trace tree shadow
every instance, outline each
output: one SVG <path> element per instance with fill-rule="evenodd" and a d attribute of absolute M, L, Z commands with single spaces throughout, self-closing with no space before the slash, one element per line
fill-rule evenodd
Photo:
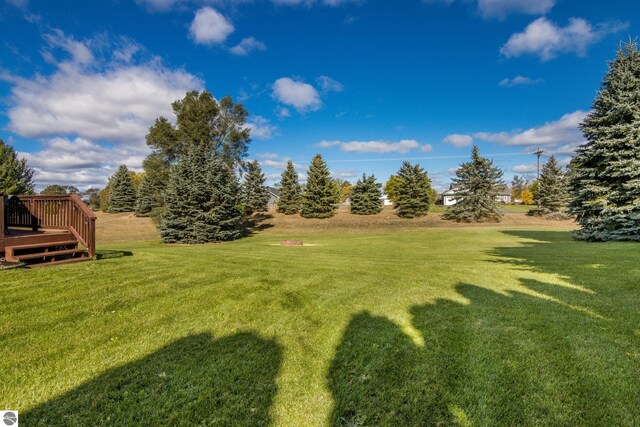
<path fill-rule="evenodd" d="M 275 217 L 271 214 L 266 212 L 260 212 L 246 218 L 243 226 L 244 228 L 243 237 L 248 237 L 258 233 L 258 232 L 266 230 L 275 226 L 269 221 Z"/>
<path fill-rule="evenodd" d="M 210 334 L 204 333 L 182 338 L 139 360 L 111 370 L 61 396 L 20 414 L 21 422 L 29 425 L 266 425 L 270 423 L 269 410 L 276 392 L 276 378 L 280 366 L 282 354 L 280 346 L 274 341 L 261 338 L 253 333 L 241 333 L 215 340 Z"/>
<path fill-rule="evenodd" d="M 131 251 L 109 250 L 96 250 L 96 259 L 99 260 L 117 259 L 118 258 L 133 256 L 133 254 Z"/>
<path fill-rule="evenodd" d="M 329 371 L 328 380 L 335 404 L 330 421 L 332 425 L 631 425 L 640 421 L 640 411 L 637 399 L 640 392 L 639 358 L 628 356 L 634 347 L 634 336 L 621 337 L 606 330 L 609 322 L 556 302 L 521 293 L 499 294 L 474 285 L 460 284 L 455 289 L 471 303 L 466 304 L 445 300 L 411 308 L 412 326 L 418 333 L 414 335 L 388 319 L 363 312 L 353 316 L 345 332 Z"/>

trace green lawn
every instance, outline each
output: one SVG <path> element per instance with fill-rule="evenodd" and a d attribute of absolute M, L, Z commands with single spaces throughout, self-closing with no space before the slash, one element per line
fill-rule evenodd
<path fill-rule="evenodd" d="M 392 233 L 290 234 L 281 237 L 273 231 L 223 245 L 167 246 L 154 242 L 105 244 L 99 249 L 99 261 L 46 268 L 0 272 L 0 373 L 0 408 L 19 409 L 22 425 L 181 425 L 195 423 L 221 425 L 432 425 L 436 424 L 585 426 L 640 425 L 640 245 L 624 243 L 591 244 L 573 241 L 567 231 L 549 228 L 530 230 L 495 228 L 442 228 Z M 299 238 L 314 246 L 280 248 L 278 241 Z"/>

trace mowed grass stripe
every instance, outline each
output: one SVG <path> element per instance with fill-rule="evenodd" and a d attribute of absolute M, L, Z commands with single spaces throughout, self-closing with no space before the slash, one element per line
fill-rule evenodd
<path fill-rule="evenodd" d="M 245 423 L 287 425 L 380 425 L 453 423 L 483 425 L 539 424 L 544 425 L 632 425 L 639 422 L 640 369 L 639 252 L 636 244 L 591 244 L 573 241 L 567 231 L 550 229 L 527 230 L 486 227 L 340 233 L 296 232 L 281 234 L 276 229 L 232 243 L 194 246 L 167 246 L 154 241 L 104 244 L 97 262 L 33 270 L 3 271 L 0 292 L 5 309 L 0 313 L 3 356 L 0 367 L 6 379 L 0 386 L 1 406 L 19 409 L 27 422 L 47 424 L 156 423 L 162 420 L 200 421 L 205 424 Z M 273 246 L 286 238 L 301 239 L 316 246 L 288 247 Z"/>

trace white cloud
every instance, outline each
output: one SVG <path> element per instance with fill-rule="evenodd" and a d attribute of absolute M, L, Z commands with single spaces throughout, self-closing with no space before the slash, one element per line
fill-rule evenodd
<path fill-rule="evenodd" d="M 432 145 L 428 144 L 424 144 L 421 148 L 421 151 L 424 152 L 431 152 L 433 149 Z"/>
<path fill-rule="evenodd" d="M 89 65 L 94 61 L 94 57 L 91 51 L 86 44 L 67 36 L 61 31 L 61 30 L 57 29 L 50 33 L 43 36 L 48 45 L 48 49 L 44 51 L 46 59 L 50 62 L 55 62 L 55 58 L 54 53 L 50 51 L 56 48 L 60 48 L 71 56 L 71 63 L 78 65 Z"/>
<path fill-rule="evenodd" d="M 65 53 L 71 56 L 70 60 L 56 61 L 55 50 L 50 53 L 56 69 L 49 75 L 38 75 L 28 78 L 2 74 L 0 78 L 11 86 L 7 129 L 23 137 L 45 139 L 41 151 L 25 154 L 30 164 L 37 169 L 36 178 L 39 184 L 57 181 L 67 183 L 101 183 L 113 172 L 108 169 L 122 163 L 134 168 L 139 168 L 148 151 L 144 138 L 156 118 L 161 115 L 173 118 L 171 102 L 182 98 L 187 90 L 200 89 L 203 84 L 198 78 L 182 70 L 173 70 L 165 67 L 156 59 L 135 64 L 122 62 L 120 58 L 99 59 L 91 49 L 89 42 L 79 42 L 57 31 L 45 37 L 50 47 L 62 47 Z M 116 56 L 116 50 L 108 46 L 106 50 Z"/>
<path fill-rule="evenodd" d="M 456 148 L 467 147 L 471 145 L 473 141 L 473 137 L 469 135 L 461 134 L 453 134 L 446 136 L 443 140 L 444 143 L 451 145 Z"/>
<path fill-rule="evenodd" d="M 254 116 L 245 126 L 250 129 L 252 138 L 261 139 L 271 139 L 276 131 L 277 131 L 277 127 L 271 124 L 268 119 L 261 116 Z"/>
<path fill-rule="evenodd" d="M 571 18 L 565 27 L 561 27 L 544 17 L 541 17 L 529 24 L 522 33 L 514 33 L 500 50 L 501 54 L 508 58 L 517 57 L 527 54 L 539 56 L 543 62 L 554 58 L 563 53 L 574 53 L 580 56 L 585 56 L 589 46 L 599 41 L 608 34 L 618 32 L 628 27 L 628 24 L 614 23 L 605 23 L 594 26 L 582 18 Z"/>
<path fill-rule="evenodd" d="M 279 158 L 278 154 L 274 153 L 266 152 L 268 153 L 262 153 L 256 154 L 256 157 L 261 159 L 270 160 L 275 160 Z"/>
<path fill-rule="evenodd" d="M 502 19 L 511 14 L 518 14 L 539 15 L 547 13 L 555 4 L 557 0 L 477 0 L 477 6 L 478 12 L 484 19 Z M 430 4 L 438 4 L 449 5 L 456 0 L 422 0 L 423 3 Z"/>
<path fill-rule="evenodd" d="M 289 109 L 282 107 L 281 108 L 280 106 L 276 108 L 276 113 L 278 117 L 278 118 L 282 119 L 287 118 L 291 116 L 291 113 Z"/>
<path fill-rule="evenodd" d="M 345 87 L 339 82 L 327 76 L 321 76 L 317 78 L 317 82 L 323 92 L 341 92 Z"/>
<path fill-rule="evenodd" d="M 485 18 L 491 18 L 504 19 L 508 14 L 517 13 L 532 15 L 541 15 L 547 13 L 555 4 L 557 0 L 478 0 L 478 9 L 480 14 Z"/>
<path fill-rule="evenodd" d="M 345 170 L 347 171 L 331 171 L 330 174 L 333 178 L 348 179 L 357 177 L 359 174 L 358 172 L 350 170 Z"/>
<path fill-rule="evenodd" d="M 506 78 L 499 82 L 499 86 L 510 88 L 510 87 L 526 85 L 534 85 L 539 84 L 544 82 L 544 80 L 540 78 L 536 79 L 519 75 L 513 78 Z"/>
<path fill-rule="evenodd" d="M 29 4 L 29 0 L 6 0 L 7 2 L 8 3 L 14 6 L 22 9 L 26 8 Z"/>
<path fill-rule="evenodd" d="M 108 178 L 117 168 L 119 164 L 124 164 L 133 169 L 141 169 L 143 160 L 147 152 L 140 147 L 118 146 L 102 146 L 83 138 L 69 138 L 55 137 L 44 142 L 42 150 L 30 153 L 24 152 L 20 154 L 35 171 L 35 179 L 39 187 L 51 184 L 70 184 L 84 186 L 104 186 Z"/>
<path fill-rule="evenodd" d="M 197 44 L 211 45 L 223 43 L 226 39 L 234 30 L 234 26 L 221 14 L 214 9 L 207 6 L 196 11 L 194 18 L 190 26 L 190 33 Z"/>
<path fill-rule="evenodd" d="M 280 102 L 293 107 L 300 113 L 317 110 L 322 107 L 322 102 L 319 93 L 312 85 L 288 77 L 284 77 L 275 81 L 272 87 L 273 91 L 273 97 Z"/>
<path fill-rule="evenodd" d="M 524 164 L 520 165 L 517 165 L 512 168 L 512 172 L 521 173 L 526 173 L 537 172 L 537 164 Z"/>
<path fill-rule="evenodd" d="M 396 153 L 405 154 L 415 149 L 420 149 L 424 150 L 429 151 L 431 146 L 429 145 L 422 146 L 415 140 L 402 140 L 397 142 L 379 141 L 351 141 L 347 142 L 339 141 L 321 141 L 317 147 L 324 148 L 339 147 L 341 151 L 348 152 L 371 153 Z"/>
<path fill-rule="evenodd" d="M 481 132 L 474 134 L 474 137 L 480 140 L 508 145 L 537 146 L 558 146 L 564 144 L 574 144 L 583 142 L 584 138 L 578 126 L 586 117 L 588 113 L 580 110 L 572 113 L 566 114 L 556 121 L 546 123 L 539 127 L 533 128 L 523 131 L 517 131 L 493 133 Z"/>
<path fill-rule="evenodd" d="M 243 39 L 239 44 L 229 49 L 231 53 L 241 56 L 247 56 L 250 52 L 255 51 L 262 51 L 266 50 L 266 45 L 262 42 L 258 40 L 253 37 L 249 37 Z"/>
<path fill-rule="evenodd" d="M 277 169 L 283 170 L 286 169 L 288 162 L 289 159 L 284 158 L 286 159 L 279 161 L 268 159 L 264 160 L 263 165 Z M 297 169 L 304 169 L 304 166 L 296 163 L 294 161 L 294 168 Z"/>

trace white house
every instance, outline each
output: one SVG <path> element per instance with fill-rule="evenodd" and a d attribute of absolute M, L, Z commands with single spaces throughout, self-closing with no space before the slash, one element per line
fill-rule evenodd
<path fill-rule="evenodd" d="M 448 206 L 454 205 L 457 201 L 456 196 L 456 192 L 453 188 L 441 194 L 442 195 L 443 205 Z M 510 192 L 504 191 L 496 196 L 496 201 L 499 203 L 508 204 L 512 202 L 512 198 Z"/>

